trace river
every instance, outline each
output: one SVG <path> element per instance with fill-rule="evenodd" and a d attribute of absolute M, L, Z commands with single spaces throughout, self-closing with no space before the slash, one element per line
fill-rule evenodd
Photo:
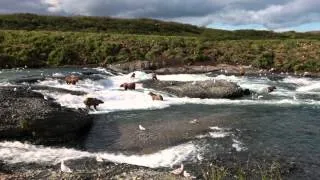
<path fill-rule="evenodd" d="M 320 119 L 320 79 L 285 75 L 280 75 L 269 77 L 263 75 L 238 77 L 230 75 L 209 73 L 203 74 L 158 75 L 158 79 L 162 81 L 174 80 L 179 81 L 225 80 L 237 83 L 244 88 L 248 88 L 258 93 L 238 99 L 213 99 L 179 98 L 166 93 L 144 88 L 138 82 L 136 91 L 125 91 L 119 87 L 122 82 L 136 82 L 151 78 L 151 74 L 137 71 L 135 78 L 131 78 L 131 74 L 114 74 L 102 68 L 57 68 L 55 69 L 16 69 L 0 71 L 0 85 L 10 86 L 12 80 L 27 76 L 44 76 L 45 80 L 34 83 L 39 85 L 55 87 L 78 91 L 85 91 L 87 95 L 79 96 L 63 93 L 55 93 L 43 90 L 39 92 L 54 98 L 62 106 L 73 108 L 84 108 L 83 100 L 87 97 L 95 97 L 104 101 L 104 104 L 100 104 L 97 111 L 89 111 L 95 118 L 94 124 L 86 139 L 77 145 L 70 147 L 48 147 L 19 142 L 0 142 L 0 158 L 8 163 L 31 162 L 58 163 L 62 159 L 70 159 L 82 157 L 99 156 L 104 159 L 119 163 L 126 163 L 154 168 L 161 167 L 170 167 L 184 162 L 197 163 L 204 161 L 210 162 L 213 157 L 232 152 L 239 152 L 239 156 L 254 157 L 262 159 L 267 158 L 297 163 L 303 170 L 301 177 L 315 179 L 320 176 Z M 80 74 L 88 71 L 98 78 L 80 80 L 77 85 L 68 85 L 57 79 L 71 73 Z M 160 94 L 164 97 L 164 101 L 153 101 L 147 93 L 151 91 Z M 269 86 L 277 86 L 276 90 L 270 93 L 265 92 L 265 88 Z M 145 131 L 139 130 L 139 125 L 146 127 Z"/>

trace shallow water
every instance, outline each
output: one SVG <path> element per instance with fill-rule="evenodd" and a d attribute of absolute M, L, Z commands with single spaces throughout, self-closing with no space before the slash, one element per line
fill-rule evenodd
<path fill-rule="evenodd" d="M 64 106 L 73 108 L 84 107 L 83 100 L 89 96 L 96 97 L 106 102 L 98 107 L 98 111 L 89 112 L 95 116 L 95 123 L 88 136 L 82 144 L 73 148 L 59 148 L 35 146 L 18 142 L 0 142 L 0 158 L 10 163 L 19 162 L 39 162 L 54 163 L 64 158 L 76 158 L 86 156 L 97 156 L 117 162 L 123 162 L 151 167 L 157 167 L 170 166 L 185 161 L 198 163 L 200 161 L 208 160 L 220 154 L 237 151 L 242 152 L 248 156 L 264 158 L 284 159 L 289 162 L 293 161 L 303 167 L 306 177 L 313 178 L 320 177 L 318 170 L 320 166 L 320 79 L 284 76 L 280 77 L 239 77 L 215 74 L 179 75 L 159 75 L 157 79 L 164 80 L 189 81 L 214 80 L 223 79 L 234 82 L 244 88 L 256 91 L 257 93 L 243 98 L 234 100 L 220 99 L 178 98 L 162 92 L 155 92 L 162 94 L 166 101 L 160 102 L 152 101 L 147 93 L 154 90 L 144 88 L 138 83 L 136 91 L 122 91 L 119 86 L 122 82 L 133 82 L 151 78 L 151 75 L 136 71 L 136 79 L 130 78 L 130 74 L 116 76 L 101 68 L 97 69 L 67 69 L 15 70 L 2 70 L 0 74 L 0 85 L 11 85 L 8 80 L 29 75 L 44 75 L 46 79 L 35 84 L 88 92 L 86 96 L 79 96 L 41 91 L 40 92 L 53 97 Z M 104 79 L 100 80 L 83 79 L 76 86 L 70 86 L 62 83 L 53 77 L 63 76 L 70 73 L 80 73 L 85 71 L 91 71 L 95 73 L 104 75 Z M 278 88 L 270 94 L 265 92 L 265 87 L 273 85 Z M 141 131 L 137 128 L 140 123 L 147 131 Z M 189 123 L 196 118 L 198 123 Z"/>

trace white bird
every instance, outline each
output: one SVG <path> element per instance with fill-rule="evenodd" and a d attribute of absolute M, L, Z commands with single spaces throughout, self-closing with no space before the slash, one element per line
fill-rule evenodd
<path fill-rule="evenodd" d="M 192 178 L 192 179 L 196 177 L 192 176 L 191 175 L 191 174 L 186 171 L 183 171 L 183 176 L 187 178 Z"/>
<path fill-rule="evenodd" d="M 176 170 L 171 171 L 171 173 L 177 175 L 181 175 L 184 169 L 184 165 L 182 163 L 180 167 L 181 168 L 174 169 Z"/>
<path fill-rule="evenodd" d="M 147 129 L 145 128 L 141 125 L 139 125 L 139 130 L 144 131 Z"/>
<path fill-rule="evenodd" d="M 45 100 L 48 100 L 48 96 L 45 95 L 43 96 Z"/>
<path fill-rule="evenodd" d="M 197 157 L 197 158 L 200 162 L 201 161 L 203 160 L 203 156 L 201 156 L 198 152 Z"/>
<path fill-rule="evenodd" d="M 260 95 L 256 98 L 259 99 L 264 98 L 262 97 L 264 96 Z"/>
<path fill-rule="evenodd" d="M 64 172 L 70 173 L 73 171 L 71 169 L 64 164 L 64 160 L 61 160 L 61 171 Z"/>
<path fill-rule="evenodd" d="M 96 161 L 99 162 L 103 162 L 103 158 L 101 156 L 97 155 L 96 157 Z"/>
<path fill-rule="evenodd" d="M 13 91 L 17 91 L 17 88 L 14 88 Z"/>
<path fill-rule="evenodd" d="M 200 122 L 196 119 L 194 119 L 188 122 L 191 124 L 195 124 Z"/>
<path fill-rule="evenodd" d="M 27 89 L 27 91 L 30 91 L 31 90 L 31 86 L 30 85 Z"/>

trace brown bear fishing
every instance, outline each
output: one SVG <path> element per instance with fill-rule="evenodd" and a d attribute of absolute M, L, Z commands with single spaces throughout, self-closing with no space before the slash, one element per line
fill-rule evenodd
<path fill-rule="evenodd" d="M 75 85 L 79 80 L 79 77 L 73 75 L 65 77 L 65 81 L 67 84 L 71 84 Z"/>
<path fill-rule="evenodd" d="M 84 101 L 84 103 L 88 109 L 92 109 L 89 107 L 94 106 L 94 109 L 97 110 L 97 106 L 100 104 L 104 103 L 103 101 L 96 98 L 86 98 Z"/>
<path fill-rule="evenodd" d="M 125 90 L 129 90 L 127 89 L 131 90 L 135 90 L 135 83 L 134 82 L 132 83 L 124 83 L 120 85 L 120 87 L 124 87 Z"/>
<path fill-rule="evenodd" d="M 152 98 L 152 100 L 156 100 L 163 101 L 163 97 L 161 95 L 155 94 L 151 92 L 149 92 L 149 94 Z"/>

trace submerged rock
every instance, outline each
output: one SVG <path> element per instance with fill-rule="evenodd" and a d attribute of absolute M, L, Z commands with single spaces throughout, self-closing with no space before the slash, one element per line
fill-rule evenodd
<path fill-rule="evenodd" d="M 91 128 L 92 120 L 88 115 L 86 111 L 80 110 L 75 110 L 62 107 L 58 104 L 47 98 L 45 99 L 43 95 L 39 93 L 31 91 L 23 87 L 0 87 L 0 139 L 11 140 L 27 140 L 35 143 L 48 144 L 56 144 L 78 139 L 78 138 Z"/>
<path fill-rule="evenodd" d="M 170 93 L 179 97 L 202 98 L 238 98 L 243 96 L 247 94 L 247 90 L 243 90 L 241 87 L 234 83 L 223 80 L 219 80 L 211 81 L 213 80 L 201 81 L 188 82 L 166 81 L 156 81 L 149 80 L 142 82 L 145 88 L 149 88 Z"/>

